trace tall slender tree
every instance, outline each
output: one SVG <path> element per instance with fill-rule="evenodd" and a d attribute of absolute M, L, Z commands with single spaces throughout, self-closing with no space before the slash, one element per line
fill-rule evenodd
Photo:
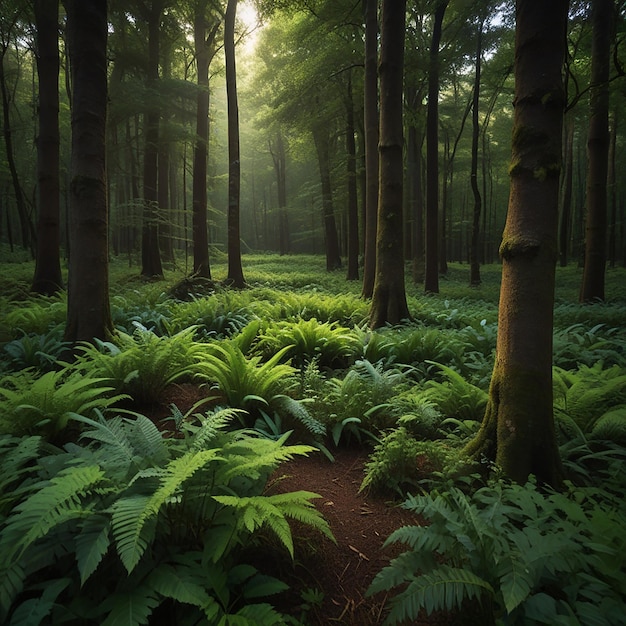
<path fill-rule="evenodd" d="M 606 239 L 607 233 L 607 186 L 609 139 L 609 72 L 610 64 L 611 32 L 614 15 L 614 0 L 591 0 L 592 18 L 591 80 L 589 105 L 590 113 L 587 146 L 588 163 L 586 197 L 585 260 L 580 295 L 580 302 L 604 300 L 605 294 L 605 271 L 607 251 Z"/>
<path fill-rule="evenodd" d="M 160 111 L 156 91 L 159 79 L 159 62 L 161 21 L 164 4 L 164 0 L 148 0 L 148 4 L 142 9 L 147 20 L 148 32 L 148 57 L 147 84 L 150 101 L 146 103 L 146 112 L 144 116 L 145 140 L 143 171 L 143 213 L 142 236 L 142 263 L 141 274 L 147 278 L 162 277 L 163 273 L 159 246 L 158 227 L 158 167 Z"/>
<path fill-rule="evenodd" d="M 213 16 L 209 20 L 208 13 L 208 0 L 197 0 L 194 9 L 193 24 L 197 74 L 196 125 L 196 136 L 194 146 L 192 194 L 192 212 L 193 270 L 198 277 L 211 279 L 209 256 L 208 228 L 207 219 L 207 168 L 209 133 L 209 67 L 215 52 L 215 40 L 221 20 Z"/>
<path fill-rule="evenodd" d="M 359 276 L 358 266 L 359 248 L 359 230 L 357 188 L 355 126 L 354 103 L 351 73 L 348 73 L 345 104 L 346 108 L 346 143 L 347 165 L 347 201 L 348 223 L 347 270 L 347 280 L 358 280 Z"/>
<path fill-rule="evenodd" d="M 228 264 L 227 283 L 236 288 L 242 288 L 246 285 L 242 267 L 240 228 L 240 197 L 241 175 L 239 131 L 239 117 L 236 72 L 235 49 L 235 23 L 237 4 L 237 0 L 228 0 L 224 23 L 224 48 L 226 64 L 226 78 L 228 121 L 228 151 L 229 171 L 228 194 L 228 214 L 227 218 L 228 238 L 227 250 Z"/>
<path fill-rule="evenodd" d="M 426 248 L 425 258 L 426 264 L 424 287 L 426 292 L 439 293 L 439 204 L 438 129 L 439 121 L 438 116 L 439 78 L 439 49 L 441 38 L 443 21 L 449 0 L 440 0 L 435 8 L 432 36 L 429 56 L 427 122 L 426 133 L 426 149 L 427 157 L 425 230 Z"/>
<path fill-rule="evenodd" d="M 478 435 L 467 445 L 467 452 L 478 459 L 486 458 L 496 462 L 510 478 L 522 483 L 533 473 L 540 481 L 556 485 L 560 480 L 560 463 L 554 428 L 552 378 L 552 342 L 555 275 L 557 256 L 558 205 L 563 113 L 566 99 L 563 84 L 563 64 L 565 55 L 568 6 L 568 0 L 516 0 L 515 88 L 509 206 L 500 252 L 502 263 L 502 277 L 495 362 L 490 387 L 488 404 Z"/>
<path fill-rule="evenodd" d="M 364 246 L 364 262 L 362 295 L 366 298 L 370 298 L 373 294 L 376 266 L 376 239 L 378 204 L 378 149 L 379 127 L 378 96 L 378 75 L 377 71 L 378 55 L 378 0 L 364 0 L 365 8 L 365 57 L 364 112 L 366 189 L 365 203 Z"/>
<path fill-rule="evenodd" d="M 108 255 L 108 217 L 106 183 L 105 150 L 107 95 L 107 0 L 66 0 L 68 45 L 72 82 L 72 135 L 69 195 L 69 242 L 70 252 L 68 286 L 68 313 L 64 339 L 72 342 L 105 339 L 113 332 L 109 300 Z"/>
<path fill-rule="evenodd" d="M 36 57 L 38 80 L 38 111 L 39 131 L 37 141 L 37 201 L 38 215 L 35 270 L 31 290 L 41 294 L 50 295 L 62 289 L 63 285 L 60 258 L 60 160 L 59 97 L 58 83 L 59 75 L 58 14 L 59 7 L 58 0 L 35 0 L 34 7 L 36 34 Z"/>
<path fill-rule="evenodd" d="M 384 0 L 382 5 L 381 30 L 381 47 L 379 68 L 380 84 L 379 190 L 376 271 L 369 321 L 371 328 L 378 328 L 388 323 L 395 324 L 410 317 L 406 298 L 403 244 L 403 114 L 403 69 L 406 2 L 402 0 Z"/>
<path fill-rule="evenodd" d="M 483 16 L 477 21 L 476 36 L 475 67 L 474 84 L 472 102 L 472 137 L 470 182 L 474 199 L 471 242 L 470 247 L 470 285 L 476 286 L 481 284 L 479 250 L 480 220 L 482 205 L 482 200 L 478 182 L 478 153 L 480 130 L 479 112 L 483 45 L 483 31 L 485 20 Z"/>

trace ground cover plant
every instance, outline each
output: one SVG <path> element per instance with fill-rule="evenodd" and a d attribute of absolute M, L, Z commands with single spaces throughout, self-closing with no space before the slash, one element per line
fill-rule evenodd
<path fill-rule="evenodd" d="M 479 425 L 486 401 L 497 330 L 498 266 L 483 268 L 483 286 L 467 288 L 467 267 L 452 264 L 438 296 L 423 296 L 422 286 L 406 282 L 411 320 L 398 327 L 369 331 L 359 284 L 323 269 L 323 258 L 301 256 L 285 261 L 273 255 L 248 255 L 248 290 L 232 291 L 219 287 L 220 263 L 215 264 L 215 289 L 183 298 L 173 288 L 183 278 L 173 272 L 162 283 L 143 282 L 121 265 L 113 262 L 113 312 L 118 332 L 110 341 L 80 346 L 75 359 L 65 359 L 61 333 L 66 299 L 28 296 L 28 264 L 6 268 L 15 285 L 0 296 L 0 311 L 7 314 L 0 347 L 0 398 L 3 458 L 0 541 L 4 571 L 0 602 L 7 623 L 48 623 L 67 609 L 75 623 L 115 623 L 116 615 L 135 603 L 134 624 L 162 618 L 184 625 L 202 617 L 210 623 L 309 623 L 325 599 L 314 592 L 304 594 L 318 609 L 282 612 L 277 593 L 293 582 L 261 571 L 251 555 L 260 542 L 277 542 L 287 561 L 298 551 L 288 520 L 295 519 L 328 533 L 309 492 L 266 496 L 269 477 L 284 459 L 319 449 L 331 460 L 347 449 L 362 449 L 368 457 L 356 489 L 402 502 L 414 521 L 389 538 L 403 553 L 376 576 L 370 591 L 390 593 L 388 623 L 420 619 L 433 610 L 454 612 L 471 605 L 479 623 L 587 623 L 596 604 L 595 623 L 615 624 L 625 596 L 623 542 L 617 528 L 624 523 L 624 445 L 626 441 L 626 296 L 623 270 L 608 272 L 606 304 L 574 305 L 581 273 L 577 268 L 558 268 L 555 313 L 554 412 L 567 485 L 564 492 L 546 492 L 535 485 L 511 486 L 492 468 L 467 463 L 462 450 Z M 172 405 L 164 416 L 154 416 L 172 388 L 193 388 L 197 405 L 186 412 Z M 104 580 L 112 593 L 97 615 L 89 604 Z M 199 572 L 208 565 L 217 584 Z M 130 588 L 114 583 L 128 578 Z"/>

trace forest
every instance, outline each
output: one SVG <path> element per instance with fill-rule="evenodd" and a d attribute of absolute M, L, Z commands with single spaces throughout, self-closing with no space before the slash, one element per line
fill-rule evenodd
<path fill-rule="evenodd" d="M 9 626 L 186 624 L 237 625 L 517 624 L 619 625 L 626 611 L 626 321 L 626 186 L 619 174 L 624 149 L 626 4 L 621 0 L 206 0 L 0 0 L 0 90 L 3 132 L 0 151 L 0 621 Z"/>

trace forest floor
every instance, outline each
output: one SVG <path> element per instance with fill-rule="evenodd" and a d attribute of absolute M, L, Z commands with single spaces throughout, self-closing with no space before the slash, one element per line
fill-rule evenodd
<path fill-rule="evenodd" d="M 313 492 L 321 496 L 313 502 L 329 523 L 336 543 L 305 526 L 291 525 L 294 537 L 295 557 L 293 564 L 286 553 L 277 558 L 275 545 L 255 546 L 256 554 L 248 555 L 248 561 L 256 562 L 262 571 L 276 576 L 290 585 L 289 591 L 269 599 L 279 611 L 300 619 L 309 626 L 373 626 L 382 624 L 388 609 L 388 594 L 365 596 L 372 579 L 401 549 L 396 545 L 384 547 L 384 541 L 397 528 L 418 523 L 415 515 L 399 506 L 399 502 L 359 491 L 370 450 L 362 447 L 333 449 L 333 462 L 321 453 L 296 458 L 280 466 L 268 482 L 268 493 L 303 490 Z M 184 414 L 203 394 L 200 389 L 191 385 L 173 385 L 166 390 L 160 404 L 148 413 L 159 427 L 168 428 L 168 423 L 162 420 L 171 414 L 169 407 L 174 403 Z M 449 626 L 458 622 L 449 614 L 434 614 L 411 623 L 417 626 Z"/>

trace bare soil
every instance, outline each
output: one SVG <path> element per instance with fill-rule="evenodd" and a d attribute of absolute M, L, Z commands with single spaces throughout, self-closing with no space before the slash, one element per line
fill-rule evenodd
<path fill-rule="evenodd" d="M 313 626 L 345 625 L 370 626 L 382 624 L 388 609 L 388 594 L 366 596 L 366 592 L 375 575 L 399 552 L 399 545 L 383 546 L 385 539 L 398 527 L 419 523 L 414 515 L 389 499 L 359 492 L 369 451 L 365 448 L 342 448 L 333 450 L 334 462 L 317 452 L 305 457 L 299 457 L 280 466 L 268 482 L 267 493 L 303 490 L 320 494 L 314 503 L 329 523 L 336 543 L 308 527 L 293 524 L 295 551 L 294 563 L 270 541 L 254 547 L 255 553 L 247 556 L 265 572 L 275 575 L 290 585 L 290 590 L 270 600 L 279 611 L 296 617 Z M 202 397 L 202 391 L 191 385 L 174 385 L 166 390 L 160 404 L 148 412 L 159 426 L 169 427 L 163 420 L 172 413 L 168 408 L 173 402 L 183 413 Z M 452 615 L 440 614 L 413 621 L 417 625 L 449 625 L 455 623 Z M 310 602 L 309 592 L 315 592 L 318 601 Z"/>

